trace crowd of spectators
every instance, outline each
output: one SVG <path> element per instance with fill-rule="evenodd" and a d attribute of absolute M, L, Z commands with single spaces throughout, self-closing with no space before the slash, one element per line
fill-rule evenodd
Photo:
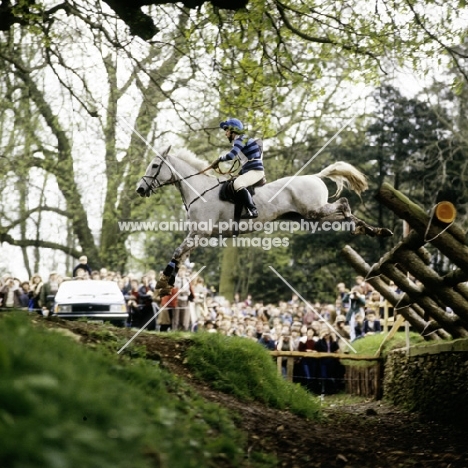
<path fill-rule="evenodd" d="M 351 342 L 361 338 L 381 331 L 380 321 L 385 301 L 362 277 L 355 277 L 355 284 L 348 289 L 344 283 L 337 284 L 335 304 L 320 303 L 305 304 L 295 295 L 276 304 L 266 304 L 253 301 L 252 297 L 241 298 L 236 294 L 233 301 L 228 301 L 217 295 L 213 288 L 206 287 L 202 277 L 190 278 L 190 269 L 185 266 L 180 267 L 171 295 L 160 298 L 155 295 L 157 273 L 152 269 L 139 278 L 131 274 L 123 275 L 103 268 L 92 272 L 87 263 L 87 259 L 84 255 L 73 271 L 74 278 L 65 278 L 52 271 L 46 281 L 37 274 L 33 275 L 29 281 L 23 281 L 4 274 L 0 279 L 0 308 L 23 308 L 39 311 L 45 308 L 50 309 L 61 281 L 86 279 L 116 281 L 126 300 L 129 313 L 128 327 L 142 327 L 148 316 L 156 317 L 149 328 L 162 332 L 172 330 L 198 332 L 202 331 L 246 338 L 257 342 L 269 350 L 298 351 L 307 353 L 322 352 L 328 353 L 347 352 Z M 337 391 L 341 373 L 337 359 L 301 358 L 298 362 L 294 372 L 314 391 L 323 393 Z"/>

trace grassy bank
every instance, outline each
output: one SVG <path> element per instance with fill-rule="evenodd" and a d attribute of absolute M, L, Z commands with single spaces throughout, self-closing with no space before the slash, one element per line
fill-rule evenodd
<path fill-rule="evenodd" d="M 120 357 L 103 349 L 93 351 L 59 334 L 32 326 L 31 319 L 23 314 L 10 314 L 0 318 L 0 466 L 12 468 L 66 468 L 85 467 L 116 468 L 163 467 L 178 468 L 193 467 L 244 466 L 243 436 L 236 430 L 229 415 L 219 406 L 205 402 L 174 376 L 160 368 L 157 363 Z"/>
<path fill-rule="evenodd" d="M 206 333 L 193 335 L 193 342 L 187 352 L 187 364 L 195 375 L 209 383 L 214 388 L 229 393 L 246 402 L 255 400 L 277 409 L 288 410 L 298 415 L 310 418 L 317 418 L 320 413 L 320 401 L 299 385 L 288 382 L 278 374 L 275 362 L 266 350 L 259 344 L 246 338 L 228 337 L 222 335 Z"/>

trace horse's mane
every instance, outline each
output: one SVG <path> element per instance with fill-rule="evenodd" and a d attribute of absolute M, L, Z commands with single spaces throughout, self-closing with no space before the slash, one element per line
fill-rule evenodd
<path fill-rule="evenodd" d="M 186 148 L 175 148 L 173 152 L 171 152 L 173 157 L 184 161 L 194 168 L 200 171 L 206 168 L 210 163 L 202 159 L 197 156 L 191 151 Z"/>

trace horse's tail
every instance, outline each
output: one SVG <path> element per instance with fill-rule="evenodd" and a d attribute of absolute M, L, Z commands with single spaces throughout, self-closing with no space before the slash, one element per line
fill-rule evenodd
<path fill-rule="evenodd" d="M 317 174 L 316 175 L 321 178 L 328 178 L 334 181 L 337 186 L 337 190 L 334 196 L 339 196 L 342 191 L 345 187 L 359 194 L 368 188 L 368 185 L 366 176 L 349 163 L 339 161 L 330 165 Z"/>

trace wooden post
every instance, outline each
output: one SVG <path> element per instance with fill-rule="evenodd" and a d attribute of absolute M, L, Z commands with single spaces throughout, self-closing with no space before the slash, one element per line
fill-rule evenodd
<path fill-rule="evenodd" d="M 388 302 L 385 298 L 384 305 L 384 333 L 387 333 L 388 331 L 388 327 L 389 311 Z"/>
<path fill-rule="evenodd" d="M 398 315 L 397 319 L 394 324 L 389 334 L 384 338 L 375 354 L 375 356 L 380 356 L 382 350 L 385 343 L 393 338 L 393 337 L 397 332 L 400 327 L 404 322 L 408 325 L 408 323 L 402 315 Z"/>
<path fill-rule="evenodd" d="M 409 326 L 408 322 L 405 322 L 405 330 L 406 348 L 406 353 L 409 354 L 410 346 Z"/>
<path fill-rule="evenodd" d="M 293 376 L 294 362 L 294 358 L 292 357 L 288 357 L 287 360 L 287 380 L 291 382 L 293 381 Z"/>

